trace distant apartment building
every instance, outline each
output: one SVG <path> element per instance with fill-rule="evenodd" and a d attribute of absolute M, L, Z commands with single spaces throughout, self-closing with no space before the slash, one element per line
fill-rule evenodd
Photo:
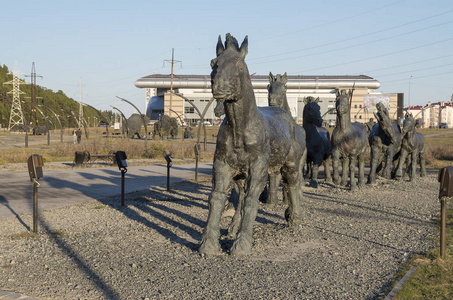
<path fill-rule="evenodd" d="M 422 128 L 434 128 L 438 127 L 442 123 L 446 123 L 449 128 L 453 128 L 453 102 L 438 102 L 434 103 L 428 102 L 427 106 L 410 106 L 404 110 L 411 112 L 415 119 L 419 119 L 419 124 L 420 122 Z"/>
<path fill-rule="evenodd" d="M 365 123 L 374 117 L 373 113 L 376 101 L 385 103 L 392 119 L 396 120 L 402 117 L 403 94 L 383 94 L 375 93 L 376 89 L 380 87 L 380 82 L 366 75 L 320 76 L 289 75 L 287 85 L 287 99 L 291 110 L 291 114 L 298 123 L 302 123 L 303 116 L 304 100 L 307 96 L 319 97 L 319 103 L 325 124 L 335 124 L 336 119 L 335 102 L 335 93 L 337 89 L 354 89 L 351 105 L 351 120 Z M 215 101 L 207 108 L 208 104 L 212 97 L 211 88 L 211 79 L 209 75 L 174 75 L 172 81 L 170 75 L 153 74 L 139 79 L 135 82 L 136 87 L 146 89 L 146 111 L 151 120 L 156 120 L 163 114 L 178 118 L 191 125 L 196 125 L 200 118 L 200 113 L 206 111 L 204 120 L 212 125 L 219 124 L 222 118 L 217 118 L 214 114 Z M 269 75 L 252 75 L 251 80 L 258 106 L 268 106 L 268 94 L 267 87 L 269 83 Z M 175 94 L 169 93 L 172 88 Z"/>

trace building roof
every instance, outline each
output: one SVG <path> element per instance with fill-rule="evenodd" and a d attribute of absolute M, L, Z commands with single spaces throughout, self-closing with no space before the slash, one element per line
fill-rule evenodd
<path fill-rule="evenodd" d="M 380 82 L 371 77 L 364 75 L 288 75 L 287 89 L 311 89 L 320 88 L 325 89 L 348 88 L 361 88 L 376 89 L 380 87 Z M 211 89 L 211 79 L 210 75 L 173 75 L 173 88 L 196 88 Z M 157 74 L 153 74 L 141 78 L 135 81 L 135 86 L 139 88 L 165 88 L 169 89 L 171 84 L 171 75 Z M 257 89 L 266 89 L 269 82 L 269 75 L 251 75 L 252 86 Z"/>

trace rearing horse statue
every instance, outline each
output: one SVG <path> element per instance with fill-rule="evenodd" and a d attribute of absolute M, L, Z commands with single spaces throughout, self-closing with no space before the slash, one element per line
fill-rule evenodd
<path fill-rule="evenodd" d="M 406 158 L 411 157 L 410 170 L 410 181 L 414 181 L 415 179 L 417 162 L 420 161 L 420 176 L 422 177 L 426 176 L 425 157 L 425 140 L 423 135 L 415 131 L 415 127 L 416 121 L 411 113 L 407 113 L 404 120 L 402 132 L 402 140 L 400 154 L 397 169 L 395 175 L 396 179 L 397 178 L 403 179 L 403 174 L 402 169 L 403 165 L 406 161 Z"/>
<path fill-rule="evenodd" d="M 230 251 L 231 255 L 242 255 L 251 253 L 253 226 L 258 210 L 260 194 L 263 190 L 269 173 L 280 170 L 287 184 L 289 200 L 288 221 L 289 225 L 300 225 L 300 201 L 302 197 L 302 189 L 303 181 L 301 173 L 303 150 L 305 146 L 298 143 L 295 137 L 295 122 L 290 114 L 278 107 L 257 107 L 249 73 L 245 60 L 248 49 L 248 40 L 246 36 L 240 47 L 236 39 L 227 33 L 224 47 L 220 35 L 217 46 L 217 57 L 211 61 L 211 86 L 213 95 L 219 102 L 223 102 L 226 116 L 219 130 L 214 157 L 213 172 L 213 189 L 209 199 L 209 213 L 199 251 L 205 254 L 215 254 L 221 251 L 219 240 L 220 232 L 220 219 L 227 197 L 227 192 L 235 177 L 242 175 L 245 179 L 245 190 L 240 227 Z"/>
<path fill-rule="evenodd" d="M 371 163 L 368 181 L 371 184 L 375 184 L 377 168 L 384 162 L 383 177 L 389 179 L 391 176 L 391 167 L 395 156 L 399 153 L 401 146 L 401 130 L 398 124 L 390 119 L 388 111 L 384 104 L 379 101 L 376 105 L 377 112 L 373 113 L 378 122 L 373 127 L 369 135 L 369 142 L 371 149 L 371 154 L 370 159 Z"/>

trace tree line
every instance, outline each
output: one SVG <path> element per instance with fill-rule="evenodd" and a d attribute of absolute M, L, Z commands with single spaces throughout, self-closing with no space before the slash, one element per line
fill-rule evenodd
<path fill-rule="evenodd" d="M 63 127 L 67 128 L 69 127 L 74 128 L 78 126 L 77 122 L 79 115 L 79 102 L 67 96 L 62 90 L 54 91 L 38 85 L 35 85 L 36 104 L 41 105 L 40 108 L 44 115 L 50 119 L 50 129 L 53 129 L 52 122 L 56 128 L 60 127 L 53 113 L 44 107 L 49 108 L 58 115 Z M 91 107 L 84 105 L 83 110 L 83 115 L 85 120 L 89 126 L 108 124 L 112 118 L 113 114 L 112 110 L 104 111 L 97 111 Z M 31 84 L 20 84 L 20 90 L 26 94 L 21 94 L 20 99 L 25 101 L 21 101 L 22 110 L 26 120 L 32 120 L 31 89 Z M 7 73 L 11 72 L 6 65 L 0 65 L 0 93 L 12 100 L 14 95 L 8 94 L 12 89 L 12 84 L 2 84 L 13 80 L 13 76 Z M 0 96 L 0 123 L 2 128 L 7 128 L 9 123 L 11 108 L 11 103 Z M 45 125 L 46 123 L 41 113 L 36 112 L 36 121 L 37 125 Z"/>

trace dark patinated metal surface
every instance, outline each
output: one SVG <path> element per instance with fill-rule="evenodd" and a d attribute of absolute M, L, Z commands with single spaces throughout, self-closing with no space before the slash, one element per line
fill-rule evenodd
<path fill-rule="evenodd" d="M 212 71 L 211 75 L 213 96 L 218 101 L 224 103 L 226 117 L 219 130 L 214 158 L 213 173 L 213 190 L 209 198 L 209 213 L 200 248 L 200 252 L 206 254 L 215 254 L 221 251 L 219 240 L 220 234 L 220 219 L 227 197 L 227 193 L 235 177 L 242 176 L 244 184 L 243 188 L 244 194 L 243 206 L 240 210 L 241 215 L 239 229 L 229 253 L 235 255 L 250 254 L 253 240 L 252 234 L 259 203 L 259 195 L 263 191 L 269 173 L 280 170 L 288 186 L 289 202 L 289 213 L 288 224 L 293 225 L 300 224 L 300 201 L 302 197 L 302 190 L 303 180 L 301 173 L 304 144 L 302 146 L 296 139 L 296 123 L 288 112 L 276 107 L 269 107 L 257 108 L 256 101 L 247 66 L 244 60 L 248 50 L 248 40 L 246 36 L 240 48 L 236 39 L 227 33 L 224 47 L 220 35 L 217 47 L 217 57 L 211 61 Z"/>
<path fill-rule="evenodd" d="M 390 119 L 388 111 L 383 104 L 379 102 L 376 104 L 377 112 L 374 113 L 378 123 L 373 126 L 369 136 L 369 142 L 371 149 L 371 157 L 370 159 L 371 163 L 368 181 L 370 184 L 374 184 L 376 180 L 376 175 L 378 167 L 384 162 L 384 168 L 382 173 L 382 177 L 390 179 L 391 175 L 391 168 L 395 155 L 400 151 L 401 145 L 401 130 L 398 124 Z"/>
<path fill-rule="evenodd" d="M 336 103 L 337 119 L 336 126 L 332 134 L 332 151 L 333 179 L 335 184 L 347 185 L 348 175 L 348 168 L 350 173 L 350 189 L 353 190 L 357 189 L 357 184 L 355 178 L 355 173 L 356 163 L 358 163 L 359 174 L 358 183 L 359 187 L 364 185 L 364 160 L 367 143 L 367 135 L 365 125 L 355 122 L 351 124 L 350 115 L 350 100 L 352 97 L 352 89 L 347 94 L 346 90 L 336 92 Z M 339 167 L 340 159 L 342 162 L 342 172 L 341 183 L 339 176 Z"/>
<path fill-rule="evenodd" d="M 307 148 L 307 164 L 309 165 L 311 172 L 310 186 L 317 188 L 318 184 L 318 177 L 319 167 L 323 162 L 326 178 L 326 182 L 332 182 L 330 167 L 330 163 L 332 150 L 329 131 L 324 127 L 322 127 L 322 119 L 320 111 L 320 107 L 318 104 L 319 98 L 315 98 L 310 96 L 304 99 L 305 104 L 303 112 L 303 128 L 305 128 Z"/>
<path fill-rule="evenodd" d="M 422 177 L 426 176 L 425 157 L 425 140 L 423 135 L 415 130 L 416 125 L 416 121 L 411 113 L 407 113 L 404 120 L 402 132 L 402 137 L 403 135 L 397 169 L 395 175 L 395 177 L 402 179 L 403 175 L 402 169 L 403 165 L 406 161 L 406 158 L 410 162 L 409 173 L 411 182 L 415 180 L 417 163 L 420 162 L 420 176 Z"/>

